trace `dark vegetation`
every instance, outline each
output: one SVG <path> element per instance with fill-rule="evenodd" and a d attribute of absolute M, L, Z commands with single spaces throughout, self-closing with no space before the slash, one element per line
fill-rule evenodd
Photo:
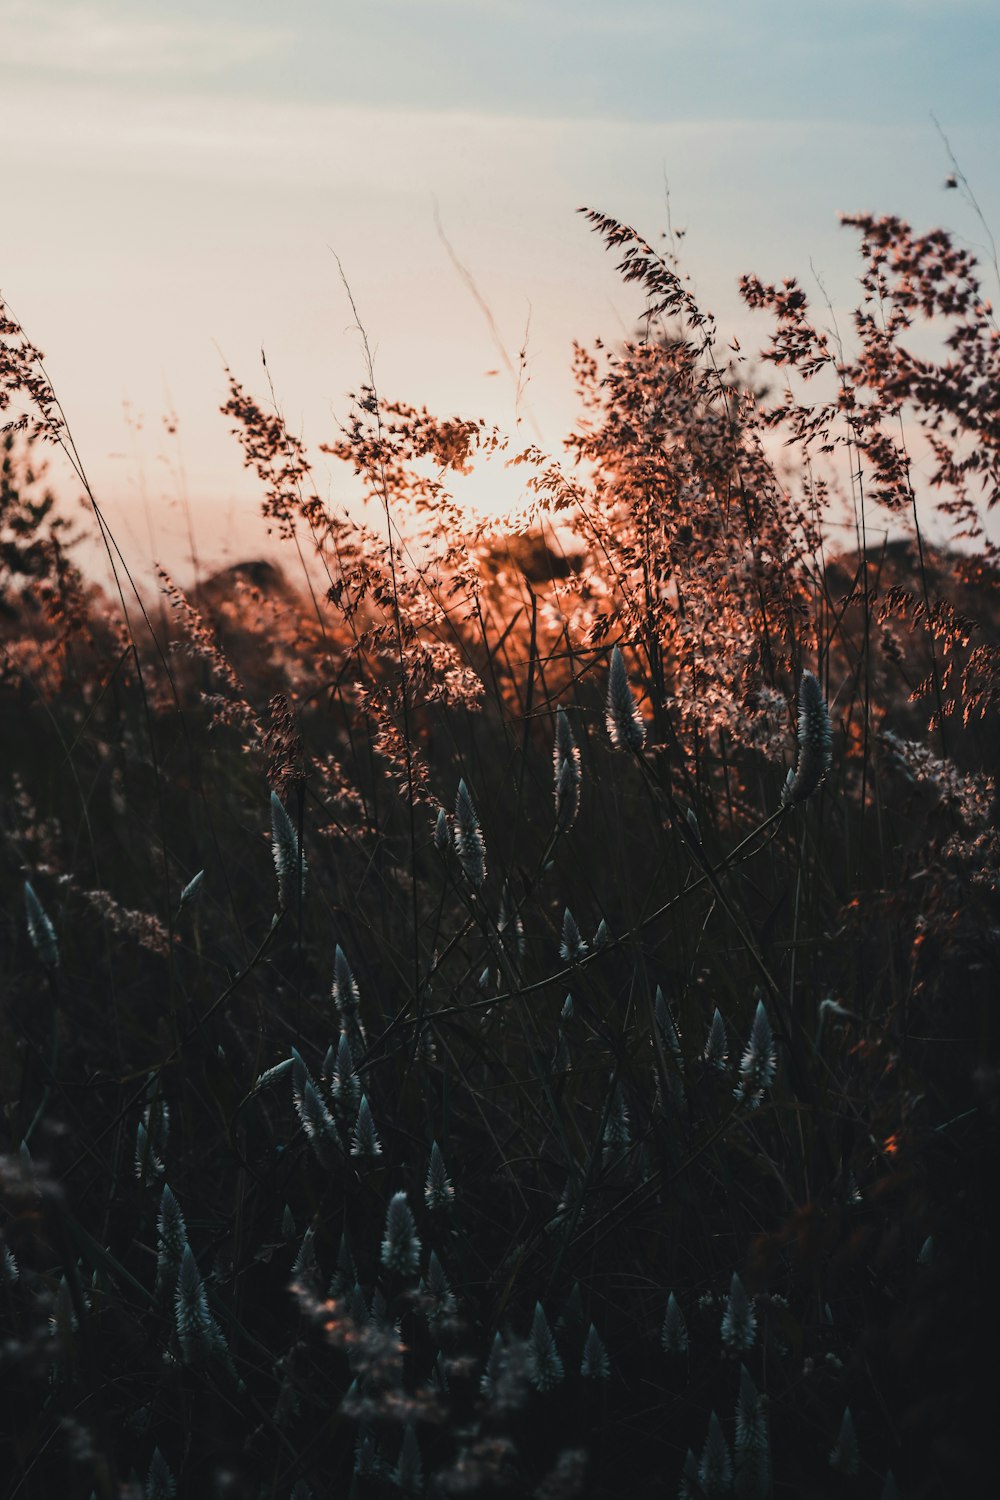
<path fill-rule="evenodd" d="M 186 595 L 164 575 L 162 602 L 140 604 L 91 495 L 122 589 L 108 600 L 81 577 L 39 468 L 46 441 L 61 446 L 87 481 L 39 356 L 7 312 L 0 323 L 5 442 L 0 511 L 2 1002 L 0 1030 L 3 1382 L 0 1463 L 10 1497 L 487 1495 L 956 1497 L 984 1492 L 995 1358 L 1000 936 L 995 785 L 1000 667 L 995 550 L 982 523 L 1000 487 L 1000 336 L 971 259 L 941 231 L 918 237 L 900 220 L 857 219 L 864 273 L 850 349 L 822 330 L 798 284 L 743 286 L 773 328 L 756 384 L 691 299 L 676 266 L 611 219 L 588 216 L 648 300 L 641 336 L 619 349 L 577 350 L 582 416 L 562 462 L 472 423 L 384 401 L 370 379 L 330 451 L 355 469 L 370 496 L 365 526 L 320 501 L 303 445 L 233 380 L 226 410 L 289 552 L 310 551 L 312 586 L 300 590 L 271 562 L 231 569 Z M 536 510 L 505 543 L 474 529 L 448 494 L 449 476 L 488 461 L 519 465 Z"/>

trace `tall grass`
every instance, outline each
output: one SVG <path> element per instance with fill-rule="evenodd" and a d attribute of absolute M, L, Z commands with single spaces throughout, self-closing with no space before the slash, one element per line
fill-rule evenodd
<path fill-rule="evenodd" d="M 388 401 L 369 380 L 328 452 L 354 467 L 371 501 L 364 525 L 324 504 L 304 445 L 233 378 L 226 409 L 278 533 L 313 564 L 301 591 L 273 566 L 235 568 L 187 594 L 164 574 L 164 625 L 132 589 L 40 358 L 8 310 L 0 323 L 2 406 L 10 409 L 0 502 L 4 1004 L 2 1013 L 5 1462 L 9 1495 L 540 1495 L 968 1495 L 990 1474 L 990 1402 L 981 1360 L 995 1358 L 998 911 L 996 550 L 983 523 L 1000 481 L 998 334 L 972 259 L 941 231 L 918 237 L 899 219 L 849 221 L 862 234 L 862 294 L 851 352 L 815 321 L 800 287 L 744 279 L 745 298 L 774 321 L 762 359 L 785 383 L 776 400 L 693 301 L 677 266 L 613 219 L 587 215 L 648 301 L 640 335 L 616 349 L 576 350 L 582 417 L 560 460 L 471 422 Z M 36 464 L 45 440 L 68 452 L 105 535 L 120 594 L 109 602 L 76 571 Z M 488 461 L 515 465 L 532 500 L 521 534 L 499 538 L 471 525 L 448 491 L 449 475 Z M 906 342 L 921 319 L 939 342 L 933 359 Z M 855 540 L 832 545 L 846 514 Z"/>

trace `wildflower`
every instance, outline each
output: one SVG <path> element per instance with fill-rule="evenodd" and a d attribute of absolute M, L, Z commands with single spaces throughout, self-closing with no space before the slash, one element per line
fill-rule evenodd
<path fill-rule="evenodd" d="M 449 1206 L 454 1200 L 455 1192 L 446 1170 L 443 1156 L 436 1141 L 433 1141 L 431 1149 L 429 1163 L 425 1183 L 425 1199 L 428 1209 L 435 1210 Z"/>
<path fill-rule="evenodd" d="M 620 1082 L 615 1084 L 612 1092 L 602 1139 L 605 1155 L 627 1148 L 631 1141 L 629 1114 Z"/>
<path fill-rule="evenodd" d="M 687 1353 L 689 1348 L 689 1336 L 682 1310 L 673 1292 L 669 1296 L 661 1336 L 661 1346 L 666 1353 L 671 1354 Z"/>
<path fill-rule="evenodd" d="M 406 1493 L 418 1493 L 423 1487 L 423 1475 L 419 1445 L 413 1423 L 406 1423 L 398 1459 L 392 1478 L 395 1485 Z"/>
<path fill-rule="evenodd" d="M 823 783 L 832 763 L 832 729 L 829 712 L 818 680 L 810 671 L 804 671 L 800 683 L 798 729 L 798 761 L 794 772 L 789 771 L 781 800 L 784 807 L 794 806 L 809 798 Z"/>
<path fill-rule="evenodd" d="M 377 1156 L 382 1154 L 382 1147 L 376 1130 L 366 1095 L 362 1093 L 352 1140 L 351 1156 Z"/>
<path fill-rule="evenodd" d="M 320 1270 L 315 1248 L 316 1227 L 311 1225 L 305 1231 L 291 1268 L 291 1279 L 298 1284 L 308 1287 L 317 1287 L 320 1282 Z"/>
<path fill-rule="evenodd" d="M 523 957 L 525 949 L 524 923 L 511 896 L 509 882 L 505 880 L 501 895 L 500 906 L 497 921 L 497 928 L 502 948 L 509 957 Z"/>
<path fill-rule="evenodd" d="M 342 1030 L 336 1054 L 329 1076 L 329 1092 L 340 1115 L 350 1117 L 355 1115 L 360 1101 L 362 1090 L 361 1081 L 354 1067 L 352 1052 L 347 1032 Z"/>
<path fill-rule="evenodd" d="M 169 1185 L 165 1183 L 162 1192 L 157 1223 L 158 1245 L 156 1284 L 158 1293 L 167 1298 L 173 1298 L 179 1270 L 187 1243 L 187 1230 L 184 1217 L 176 1198 Z"/>
<path fill-rule="evenodd" d="M 170 1469 L 157 1446 L 154 1450 L 148 1468 L 144 1489 L 144 1500 L 172 1500 L 176 1493 L 176 1485 Z"/>
<path fill-rule="evenodd" d="M 24 889 L 27 925 L 29 938 L 38 958 L 45 967 L 53 969 L 59 966 L 60 956 L 54 927 L 42 906 L 30 882 L 24 881 Z"/>
<path fill-rule="evenodd" d="M 741 1366 L 740 1388 L 736 1408 L 735 1463 L 735 1488 L 740 1500 L 765 1500 L 770 1492 L 770 1470 L 768 1428 L 766 1398 L 759 1394 L 745 1366 Z"/>
<path fill-rule="evenodd" d="M 435 1251 L 431 1250 L 429 1256 L 426 1283 L 421 1282 L 421 1288 L 428 1303 L 428 1320 L 432 1325 L 452 1316 L 456 1310 L 457 1304 L 440 1260 Z"/>
<path fill-rule="evenodd" d="M 454 820 L 454 846 L 464 872 L 472 885 L 477 889 L 481 888 L 485 880 L 486 870 L 485 845 L 477 813 L 464 779 L 460 779 L 457 793 Z"/>
<path fill-rule="evenodd" d="M 185 1245 L 180 1266 L 175 1297 L 175 1325 L 184 1363 L 194 1363 L 225 1349 L 224 1340 L 210 1312 L 205 1287 L 190 1245 Z"/>
<path fill-rule="evenodd" d="M 294 1068 L 295 1059 L 290 1057 L 266 1070 L 258 1076 L 251 1092 L 255 1094 L 270 1086 L 286 1073 Z"/>
<path fill-rule="evenodd" d="M 147 1177 L 162 1178 L 166 1172 L 162 1156 L 165 1143 L 168 1116 L 166 1102 L 160 1101 L 157 1111 L 152 1116 L 148 1109 L 146 1119 L 140 1119 L 137 1126 L 135 1154 L 135 1175 L 140 1182 L 145 1181 Z M 147 1124 L 147 1119 L 153 1125 L 152 1131 Z"/>
<path fill-rule="evenodd" d="M 757 1005 L 749 1039 L 740 1061 L 740 1082 L 733 1092 L 737 1100 L 746 1100 L 752 1109 L 758 1105 L 763 1095 L 763 1091 L 773 1083 L 777 1066 L 777 1054 L 772 1032 L 762 998 Z"/>
<path fill-rule="evenodd" d="M 710 1415 L 708 1432 L 698 1469 L 698 1479 L 704 1496 L 712 1497 L 724 1494 L 729 1488 L 733 1476 L 732 1465 L 728 1447 L 718 1416 L 713 1409 Z"/>
<path fill-rule="evenodd" d="M 556 1347 L 555 1341 L 540 1302 L 536 1302 L 530 1337 L 530 1363 L 532 1380 L 537 1390 L 543 1392 L 550 1390 L 564 1378 L 564 1367 Z"/>
<path fill-rule="evenodd" d="M 734 1271 L 721 1325 L 722 1341 L 730 1352 L 749 1349 L 753 1346 L 756 1337 L 757 1323 L 750 1299 L 738 1274 Z"/>
<path fill-rule="evenodd" d="M 852 1415 L 849 1407 L 845 1407 L 837 1439 L 829 1457 L 830 1464 L 834 1469 L 848 1477 L 853 1477 L 858 1474 L 860 1459 L 859 1447 Z"/>
<path fill-rule="evenodd" d="M 351 1251 L 347 1234 L 345 1230 L 341 1236 L 338 1251 L 337 1263 L 330 1281 L 328 1292 L 329 1297 L 336 1298 L 345 1295 L 357 1282 L 357 1270 Z"/>
<path fill-rule="evenodd" d="M 591 1322 L 585 1343 L 581 1369 L 581 1373 L 585 1378 L 604 1381 L 610 1379 L 610 1363 L 606 1350 L 594 1324 Z"/>
<path fill-rule="evenodd" d="M 574 739 L 569 719 L 561 707 L 557 710 L 553 751 L 554 792 L 557 826 L 558 831 L 565 832 L 571 827 L 579 811 L 581 774 L 580 769 L 580 751 Z"/>
<path fill-rule="evenodd" d="M 645 727 L 632 694 L 624 661 L 619 647 L 615 646 L 611 654 L 606 706 L 606 725 L 614 749 L 640 751 L 645 741 Z"/>
<path fill-rule="evenodd" d="M 728 1066 L 728 1043 L 724 1021 L 718 1008 L 716 1006 L 703 1053 L 703 1061 L 716 1071 L 725 1072 Z"/>
<path fill-rule="evenodd" d="M 194 875 L 190 881 L 186 884 L 180 894 L 179 903 L 181 908 L 194 903 L 199 899 L 205 874 L 204 868 Z"/>
<path fill-rule="evenodd" d="M 271 791 L 272 854 L 278 881 L 279 908 L 283 910 L 289 905 L 298 880 L 299 895 L 304 894 L 306 863 L 300 851 L 297 832 L 287 812 L 276 793 Z"/>
<path fill-rule="evenodd" d="M 489 1401 L 495 1392 L 506 1363 L 506 1353 L 501 1333 L 497 1330 L 494 1337 L 479 1384 L 480 1394 Z"/>
<path fill-rule="evenodd" d="M 580 933 L 579 928 L 571 912 L 566 907 L 564 915 L 559 952 L 562 959 L 567 963 L 576 963 L 586 955 L 588 948 Z"/>
<path fill-rule="evenodd" d="M 365 1029 L 360 1019 L 360 991 L 349 962 L 339 944 L 335 948 L 334 971 L 331 993 L 339 1014 L 342 1030 L 346 1033 L 353 1053 L 362 1053 L 367 1045 Z"/>
<path fill-rule="evenodd" d="M 689 1448 L 684 1462 L 678 1494 L 678 1500 L 701 1500 L 702 1493 L 698 1472 L 698 1461 L 693 1451 Z"/>
<path fill-rule="evenodd" d="M 398 1191 L 390 1201 L 381 1248 L 381 1262 L 386 1269 L 410 1277 L 417 1276 L 421 1246 L 412 1212 L 409 1208 L 405 1191 Z"/>

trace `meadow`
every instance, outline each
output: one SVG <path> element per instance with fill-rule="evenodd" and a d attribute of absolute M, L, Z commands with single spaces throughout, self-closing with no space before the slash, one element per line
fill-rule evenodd
<path fill-rule="evenodd" d="M 1000 334 L 975 261 L 947 232 L 864 215 L 844 224 L 859 242 L 859 307 L 843 336 L 796 282 L 741 282 L 763 334 L 752 362 L 695 302 L 675 257 L 596 211 L 584 219 L 647 302 L 634 339 L 575 351 L 581 418 L 558 457 L 464 417 L 441 418 L 380 393 L 369 368 L 348 422 L 323 448 L 365 487 L 363 520 L 321 498 L 314 456 L 234 373 L 224 409 L 282 550 L 184 589 L 164 573 L 156 599 L 135 591 L 31 334 L 0 304 L 0 693 L 2 1238 L 0 1470 L 8 1497 L 538 1496 L 938 1497 L 977 1494 L 995 1466 L 990 1368 L 996 1367 L 1000 920 L 996 786 L 1000 642 L 990 511 L 1000 493 Z M 113 596 L 83 577 L 44 466 L 55 448 L 71 461 L 119 583 Z M 470 522 L 448 485 L 488 461 L 515 469 L 528 501 L 506 530 Z"/>

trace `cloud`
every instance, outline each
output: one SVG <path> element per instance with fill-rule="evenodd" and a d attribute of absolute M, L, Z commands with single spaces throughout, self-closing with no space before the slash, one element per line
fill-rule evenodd
<path fill-rule="evenodd" d="M 180 16 L 157 18 L 98 3 L 73 4 L 70 8 L 53 0 L 0 0 L 0 29 L 3 33 L 4 62 L 6 69 L 88 77 L 125 78 L 172 75 L 206 76 L 224 73 L 286 49 L 291 33 L 274 25 L 228 23 Z"/>

